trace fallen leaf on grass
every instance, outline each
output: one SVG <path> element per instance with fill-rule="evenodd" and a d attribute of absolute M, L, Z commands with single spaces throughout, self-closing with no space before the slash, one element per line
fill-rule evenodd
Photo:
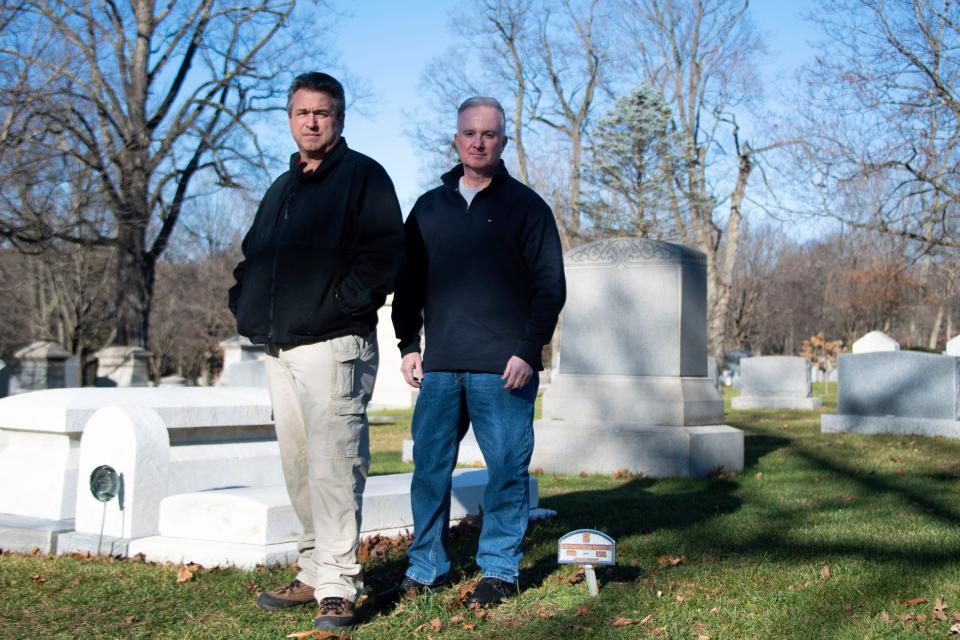
<path fill-rule="evenodd" d="M 623 627 L 633 625 L 642 625 L 649 621 L 653 615 L 649 615 L 642 619 L 637 619 L 627 618 L 623 616 L 618 616 L 613 620 L 612 625 L 614 627 Z"/>
<path fill-rule="evenodd" d="M 955 623 L 957 624 L 952 625 L 949 630 L 949 635 L 960 635 L 960 623 Z"/>
<path fill-rule="evenodd" d="M 585 573 L 582 571 L 578 571 L 573 574 L 569 576 L 560 576 L 559 578 L 560 582 L 565 584 L 570 585 L 578 584 L 584 582 L 585 578 Z"/>
<path fill-rule="evenodd" d="M 38 573 L 30 576 L 30 580 L 37 584 L 43 584 L 48 580 L 43 575 Z"/>
<path fill-rule="evenodd" d="M 304 640 L 328 640 L 330 639 L 345 640 L 346 636 L 339 635 L 330 631 L 315 629 L 314 630 L 294 632 L 284 636 L 289 639 Z"/>
<path fill-rule="evenodd" d="M 946 602 L 942 596 L 938 596 L 935 602 L 933 609 L 933 616 L 939 620 L 947 620 L 948 617 L 945 611 L 947 607 L 946 606 Z"/>
<path fill-rule="evenodd" d="M 575 613 L 575 617 L 580 617 L 585 616 L 590 614 L 590 610 L 589 608 L 585 606 L 580 606 Z"/>
<path fill-rule="evenodd" d="M 463 621 L 463 616 L 461 615 L 456 615 L 450 618 L 450 623 L 458 623 Z"/>
<path fill-rule="evenodd" d="M 199 567 L 192 564 L 187 566 L 180 566 L 177 571 L 176 583 L 181 583 L 189 581 L 193 579 L 194 575 L 194 569 Z"/>
<path fill-rule="evenodd" d="M 696 636 L 696 640 L 710 640 L 710 638 L 709 636 L 700 634 Z"/>
<path fill-rule="evenodd" d="M 830 565 L 824 565 L 824 566 L 821 573 L 824 578 L 830 578 L 831 576 L 831 572 L 829 566 Z"/>
<path fill-rule="evenodd" d="M 889 624 L 891 621 L 891 617 L 888 612 L 884 610 L 885 611 L 881 611 L 880 616 L 881 621 L 885 623 L 885 624 Z"/>
<path fill-rule="evenodd" d="M 762 472 L 756 472 L 755 474 L 755 478 L 756 480 L 760 480 L 762 478 L 763 474 Z"/>
<path fill-rule="evenodd" d="M 544 608 L 540 608 L 536 613 L 536 617 L 543 619 L 548 619 L 553 618 L 554 614 Z"/>
<path fill-rule="evenodd" d="M 473 581 L 463 585 L 459 588 L 458 597 L 461 602 L 465 601 L 473 592 L 477 586 L 477 582 Z"/>
<path fill-rule="evenodd" d="M 842 608 L 844 612 L 850 612 L 854 609 L 851 603 L 846 603 L 846 602 L 842 604 Z"/>
<path fill-rule="evenodd" d="M 927 602 L 926 598 L 920 597 L 908 599 L 902 601 L 902 604 L 908 606 L 915 606 Z"/>
<path fill-rule="evenodd" d="M 684 556 L 679 556 L 665 555 L 658 558 L 658 562 L 662 567 L 673 566 L 677 566 L 683 564 L 687 558 Z"/>
<path fill-rule="evenodd" d="M 125 624 L 130 625 L 135 623 L 139 620 L 135 614 L 131 614 L 125 617 Z"/>
<path fill-rule="evenodd" d="M 953 615 L 952 622 L 956 623 L 960 623 L 960 612 L 955 612 Z"/>
<path fill-rule="evenodd" d="M 914 618 L 913 614 L 905 614 L 897 617 L 900 622 L 907 622 L 913 620 Z"/>
<path fill-rule="evenodd" d="M 681 595 L 677 595 L 675 598 L 675 601 L 679 604 L 681 604 L 685 602 L 685 598 Z"/>
<path fill-rule="evenodd" d="M 416 632 L 429 631 L 440 631 L 442 628 L 442 622 L 439 617 L 432 619 L 429 623 L 422 624 L 416 628 Z"/>
<path fill-rule="evenodd" d="M 926 615 L 924 614 L 916 614 L 915 616 L 915 620 L 919 622 L 922 622 L 926 620 Z"/>
<path fill-rule="evenodd" d="M 665 626 L 663 627 L 659 627 L 654 629 L 653 631 L 653 635 L 658 636 L 662 636 L 666 635 L 667 630 Z"/>
<path fill-rule="evenodd" d="M 661 590 L 657 590 L 656 592 L 656 596 L 658 599 L 662 597 L 663 593 Z"/>
<path fill-rule="evenodd" d="M 720 608 L 718 607 L 714 607 L 709 610 L 709 613 L 714 614 L 716 614 L 720 612 Z"/>

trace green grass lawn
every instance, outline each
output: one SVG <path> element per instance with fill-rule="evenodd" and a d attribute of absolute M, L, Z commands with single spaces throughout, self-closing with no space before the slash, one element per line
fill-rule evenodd
<path fill-rule="evenodd" d="M 746 465 L 741 474 L 700 480 L 541 476 L 541 505 L 560 512 L 555 519 L 530 525 L 520 597 L 482 616 L 461 607 L 456 589 L 421 599 L 397 611 L 373 614 L 350 638 L 655 638 L 710 639 L 946 637 L 960 606 L 960 441 L 916 437 L 821 435 L 818 413 L 799 411 L 733 411 L 727 407 L 727 423 L 746 433 Z M 265 614 L 252 604 L 256 592 L 289 581 L 294 569 L 198 571 L 191 580 L 177 583 L 177 567 L 118 560 L 5 556 L 0 558 L 0 638 L 277 638 L 311 627 L 311 610 Z M 584 584 L 571 579 L 574 568 L 555 565 L 557 537 L 582 526 L 604 530 L 618 539 L 618 566 L 600 572 L 601 597 L 591 599 Z M 393 413 L 372 428 L 373 474 L 410 470 L 400 459 L 400 443 L 409 431 L 409 415 Z M 366 564 L 369 589 L 376 591 L 400 578 L 404 565 L 401 551 L 388 549 Z M 477 535 L 467 530 L 453 544 L 456 577 L 463 583 L 476 578 L 472 557 Z M 828 398 L 824 411 L 833 411 L 834 398 Z"/>

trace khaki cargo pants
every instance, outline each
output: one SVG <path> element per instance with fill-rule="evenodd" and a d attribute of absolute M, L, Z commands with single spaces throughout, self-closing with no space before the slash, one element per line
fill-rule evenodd
<path fill-rule="evenodd" d="M 285 482 L 292 505 L 303 527 L 303 533 L 298 545 L 300 572 L 297 577 L 301 582 L 315 587 L 316 598 L 339 597 L 354 601 L 363 589 L 362 571 L 357 556 L 363 494 L 370 458 L 366 407 L 373 392 L 378 362 L 376 337 L 375 332 L 366 338 L 350 335 L 301 346 L 267 345 L 266 368 Z"/>

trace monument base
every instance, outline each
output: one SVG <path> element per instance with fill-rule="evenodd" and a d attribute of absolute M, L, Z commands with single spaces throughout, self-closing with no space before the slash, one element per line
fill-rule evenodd
<path fill-rule="evenodd" d="M 74 528 L 74 519 L 56 520 L 6 514 L 0 514 L 0 550 L 21 553 L 29 553 L 36 550 L 43 554 L 50 554 L 56 550 L 58 537 L 63 534 L 72 532 Z"/>
<path fill-rule="evenodd" d="M 890 416 L 866 416 L 835 414 L 821 415 L 821 432 L 826 433 L 884 434 L 903 435 L 940 436 L 952 438 L 960 438 L 960 421 L 942 419 Z"/>
<path fill-rule="evenodd" d="M 93 533 L 72 531 L 59 536 L 56 545 L 56 555 L 67 555 L 73 553 L 89 553 L 97 555 L 116 557 L 127 557 L 131 539 L 105 535 L 101 537 L 98 533 Z"/>
<path fill-rule="evenodd" d="M 723 399 L 709 377 L 590 375 L 561 373 L 554 378 L 543 399 L 543 419 L 548 420 L 563 420 L 571 417 L 591 423 L 633 423 L 641 419 L 647 425 L 715 425 L 723 422 Z"/>
<path fill-rule="evenodd" d="M 714 425 L 685 427 L 614 423 L 602 424 L 581 420 L 541 420 L 535 422 L 535 447 L 530 467 L 549 473 L 572 474 L 582 473 L 611 474 L 621 470 L 650 477 L 703 477 L 717 471 L 741 471 L 744 463 L 744 432 L 726 425 Z"/>
<path fill-rule="evenodd" d="M 812 397 L 782 396 L 739 396 L 731 399 L 731 408 L 739 410 L 766 409 L 791 409 L 814 410 L 818 409 L 822 403 L 821 399 Z"/>

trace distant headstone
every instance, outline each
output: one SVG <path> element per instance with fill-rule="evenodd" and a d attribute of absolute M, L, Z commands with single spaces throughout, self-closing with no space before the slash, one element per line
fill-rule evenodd
<path fill-rule="evenodd" d="M 392 309 L 392 296 L 389 296 L 384 305 L 378 311 L 377 337 L 379 348 L 379 364 L 376 384 L 370 403 L 371 409 L 409 409 L 413 407 L 412 389 L 405 381 L 400 371 L 401 363 L 401 355 L 397 346 L 398 342 L 394 331 L 391 317 Z"/>
<path fill-rule="evenodd" d="M 164 387 L 178 387 L 187 386 L 187 380 L 183 376 L 177 375 L 168 375 L 170 376 L 165 376 L 160 379 L 159 386 Z"/>
<path fill-rule="evenodd" d="M 246 337 L 238 335 L 218 343 L 223 350 L 223 368 L 217 384 L 233 386 L 247 386 L 232 382 L 230 378 L 232 367 L 240 363 L 255 361 L 264 356 L 265 352 L 263 345 L 255 345 Z"/>
<path fill-rule="evenodd" d="M 81 386 L 80 365 L 80 359 L 76 356 L 70 356 L 64 363 L 64 388 L 75 388 Z"/>
<path fill-rule="evenodd" d="M 703 476 L 721 467 L 728 470 L 743 468 L 743 433 L 723 424 L 723 401 L 707 371 L 706 267 L 704 254 L 675 244 L 637 238 L 614 238 L 580 246 L 566 254 L 567 301 L 564 312 L 557 373 L 543 397 L 543 419 L 535 423 L 536 443 L 531 467 L 559 473 L 611 473 L 621 469 L 650 476 Z"/>
<path fill-rule="evenodd" d="M 5 364 L 3 360 L 0 360 L 0 398 L 6 397 L 9 393 L 10 373 L 10 367 Z"/>
<path fill-rule="evenodd" d="M 946 343 L 946 347 L 944 353 L 945 355 L 956 356 L 960 356 L 960 334 L 951 339 Z"/>
<path fill-rule="evenodd" d="M 736 409 L 785 408 L 792 409 L 817 409 L 821 403 L 820 398 L 811 398 L 811 385 L 810 364 L 805 358 L 794 356 L 759 356 L 742 358 L 740 362 L 741 384 L 741 395 L 732 399 L 731 406 Z"/>
<path fill-rule="evenodd" d="M 707 369 L 708 377 L 710 377 L 715 387 L 719 390 L 721 386 L 720 371 L 717 360 L 712 356 L 707 356 Z"/>
<path fill-rule="evenodd" d="M 266 370 L 266 362 L 262 359 L 258 360 L 247 360 L 236 362 L 229 367 L 220 377 L 217 384 L 220 386 L 239 387 L 252 387 L 269 388 Z"/>
<path fill-rule="evenodd" d="M 880 331 L 871 331 L 853 343 L 851 349 L 852 353 L 856 354 L 863 353 L 881 352 L 900 351 L 900 346 L 898 342 L 886 334 Z"/>
<path fill-rule="evenodd" d="M 107 387 L 139 387 L 151 385 L 150 374 L 150 361 L 152 354 L 148 350 L 133 346 L 112 346 L 100 350 L 96 354 L 98 365 L 96 386 Z"/>
<path fill-rule="evenodd" d="M 821 429 L 825 432 L 883 433 L 960 437 L 960 361 L 959 357 L 905 351 L 839 355 L 838 413 L 821 417 Z"/>
<path fill-rule="evenodd" d="M 67 388 L 66 362 L 72 355 L 58 344 L 50 341 L 36 341 L 13 354 L 19 362 L 18 391 L 22 392 L 48 389 Z"/>

